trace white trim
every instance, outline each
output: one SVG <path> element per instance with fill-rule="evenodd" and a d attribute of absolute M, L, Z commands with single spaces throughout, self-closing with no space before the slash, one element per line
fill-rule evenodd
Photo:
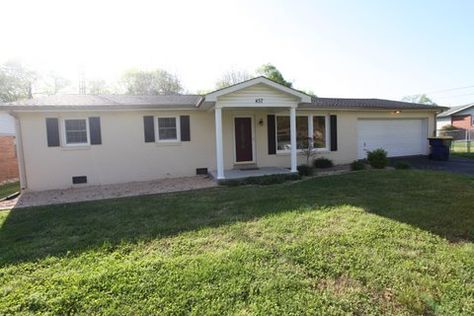
<path fill-rule="evenodd" d="M 296 109 L 294 108 L 290 108 L 290 131 L 291 153 L 290 157 L 291 165 L 291 172 L 297 172 L 297 145 L 296 138 L 297 140 L 296 129 Z"/>
<path fill-rule="evenodd" d="M 81 147 L 90 146 L 90 137 L 89 120 L 86 116 L 86 118 L 82 117 L 67 117 L 65 118 L 61 118 L 61 126 L 62 142 L 62 146 L 65 147 Z M 65 122 L 68 120 L 85 120 L 86 122 L 86 128 L 87 142 L 85 143 L 70 143 L 72 144 L 67 143 L 66 130 Z"/>
<path fill-rule="evenodd" d="M 254 85 L 262 83 L 267 85 L 275 89 L 294 96 L 300 98 L 300 102 L 305 103 L 311 103 L 311 97 L 303 93 L 275 82 L 264 77 L 258 77 L 220 90 L 218 90 L 210 93 L 206 95 L 205 100 L 207 102 L 216 102 L 218 97 L 244 89 Z"/>
<path fill-rule="evenodd" d="M 15 125 L 15 131 L 16 151 L 18 159 L 19 174 L 20 182 L 20 189 L 23 190 L 27 189 L 28 184 L 27 183 L 26 167 L 23 147 L 23 143 L 21 127 L 21 122 L 19 118 L 13 114 L 9 113 L 14 117 Z"/>
<path fill-rule="evenodd" d="M 254 124 L 255 120 L 253 115 L 234 115 L 233 118 L 233 159 L 234 157 L 233 163 L 236 165 L 241 164 L 256 163 L 255 154 L 256 145 L 255 138 L 255 128 Z M 235 118 L 250 118 L 251 120 L 251 131 L 252 153 L 252 160 L 250 161 L 239 161 L 238 163 L 236 156 L 236 145 L 235 124 Z"/>
<path fill-rule="evenodd" d="M 226 178 L 224 176 L 224 166 L 223 151 L 222 118 L 222 109 L 216 107 L 215 112 L 215 118 L 216 152 L 216 156 L 217 174 L 217 178 L 218 180 Z"/>
<path fill-rule="evenodd" d="M 157 115 L 159 116 L 154 116 L 155 123 L 155 142 L 158 143 L 180 143 L 181 141 L 180 128 L 180 118 L 179 116 L 169 115 Z M 173 118 L 175 119 L 176 127 L 176 139 L 165 139 L 161 140 L 159 137 L 159 118 Z"/>

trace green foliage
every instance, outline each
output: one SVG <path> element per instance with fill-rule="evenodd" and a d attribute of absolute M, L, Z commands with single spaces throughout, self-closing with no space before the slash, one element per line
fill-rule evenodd
<path fill-rule="evenodd" d="M 448 124 L 441 127 L 442 132 L 443 131 L 448 131 L 457 130 L 458 128 L 450 124 Z"/>
<path fill-rule="evenodd" d="M 400 169 L 402 170 L 411 169 L 411 165 L 405 161 L 397 161 L 394 165 L 395 169 Z"/>
<path fill-rule="evenodd" d="M 420 104 L 437 105 L 425 94 L 417 94 L 419 95 L 414 95 L 406 96 L 402 98 L 402 101 Z"/>
<path fill-rule="evenodd" d="M 364 162 L 359 160 L 356 160 L 352 162 L 350 166 L 351 166 L 351 170 L 355 171 L 359 170 L 363 170 L 366 169 L 366 166 Z"/>
<path fill-rule="evenodd" d="M 278 174 L 274 175 L 270 175 L 237 179 L 225 180 L 219 183 L 229 186 L 252 185 L 266 185 L 277 184 L 282 183 L 288 181 L 292 181 L 300 179 L 299 175 L 291 174 Z"/>
<path fill-rule="evenodd" d="M 32 94 L 32 83 L 36 80 L 37 74 L 19 63 L 11 61 L 0 66 L 0 101 L 5 102 L 10 102 L 22 99 L 31 98 Z"/>
<path fill-rule="evenodd" d="M 367 154 L 367 159 L 369 163 L 372 167 L 377 169 L 381 169 L 385 168 L 388 164 L 387 152 L 384 149 L 380 148 L 372 151 L 368 151 Z"/>
<path fill-rule="evenodd" d="M 314 160 L 313 161 L 313 167 L 316 168 L 330 168 L 334 166 L 333 161 L 327 158 L 321 157 Z"/>
<path fill-rule="evenodd" d="M 279 70 L 273 65 L 269 63 L 263 65 L 259 68 L 257 70 L 257 74 L 267 77 L 269 79 L 274 81 L 291 88 L 292 87 L 292 83 L 285 80 L 283 76 Z"/>
<path fill-rule="evenodd" d="M 472 212 L 474 189 L 471 178 L 447 173 L 402 170 L 379 172 L 367 171 L 267 186 L 220 187 L 212 189 L 14 210 L 0 213 L 0 315 L 44 314 L 48 315 L 93 314 L 120 315 L 314 315 L 473 315 L 474 267 L 474 219 Z"/>
<path fill-rule="evenodd" d="M 179 80 L 177 77 L 163 70 L 158 69 L 149 71 L 134 70 L 130 70 L 125 73 L 121 79 L 127 93 L 133 95 L 172 95 L 181 93 L 183 89 Z"/>
<path fill-rule="evenodd" d="M 87 93 L 93 95 L 110 94 L 112 90 L 109 86 L 105 80 L 100 79 L 98 80 L 90 80 L 86 82 Z"/>
<path fill-rule="evenodd" d="M 313 174 L 313 168 L 311 166 L 304 164 L 305 165 L 301 165 L 297 166 L 297 169 L 300 176 L 312 176 Z"/>

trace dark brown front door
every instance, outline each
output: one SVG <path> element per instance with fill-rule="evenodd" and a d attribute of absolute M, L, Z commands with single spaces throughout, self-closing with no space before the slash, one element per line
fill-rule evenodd
<path fill-rule="evenodd" d="M 252 141 L 252 130 L 251 121 L 252 121 L 250 117 L 240 117 L 235 119 L 235 130 L 236 162 L 240 162 L 251 161 L 253 160 Z"/>

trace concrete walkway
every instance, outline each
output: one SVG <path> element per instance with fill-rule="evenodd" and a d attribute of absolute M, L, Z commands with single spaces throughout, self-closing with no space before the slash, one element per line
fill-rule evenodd
<path fill-rule="evenodd" d="M 123 184 L 92 186 L 59 190 L 55 190 L 36 192 L 25 192 L 19 197 L 15 199 L 0 202 L 0 210 L 25 207 L 78 202 L 135 196 L 163 193 L 185 191 L 197 189 L 214 187 L 218 184 L 207 176 L 195 176 L 190 177 L 163 179 L 144 182 L 135 182 Z"/>

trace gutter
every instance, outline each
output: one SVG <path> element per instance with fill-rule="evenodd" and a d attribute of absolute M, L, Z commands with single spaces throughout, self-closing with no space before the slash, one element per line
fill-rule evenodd
<path fill-rule="evenodd" d="M 25 164 L 23 145 L 22 135 L 21 128 L 21 123 L 19 117 L 14 113 L 10 111 L 9 113 L 15 120 L 16 145 L 16 149 L 18 160 L 19 171 L 20 185 L 20 190 L 22 191 L 26 189 L 27 189 L 27 180 Z"/>

